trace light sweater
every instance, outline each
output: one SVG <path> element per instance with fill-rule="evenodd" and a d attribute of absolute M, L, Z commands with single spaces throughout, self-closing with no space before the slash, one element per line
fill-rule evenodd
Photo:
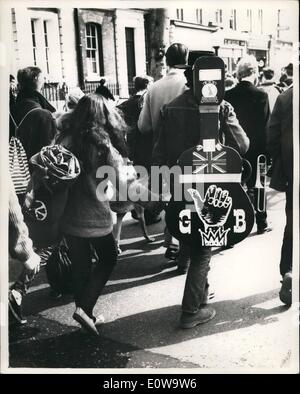
<path fill-rule="evenodd" d="M 40 257 L 34 252 L 33 247 L 32 241 L 29 237 L 28 229 L 24 221 L 23 215 L 19 203 L 14 187 L 13 183 L 10 177 L 9 178 L 9 246 L 9 252 L 12 258 L 15 258 L 22 263 L 26 269 L 31 270 L 35 268 L 40 261 Z"/>

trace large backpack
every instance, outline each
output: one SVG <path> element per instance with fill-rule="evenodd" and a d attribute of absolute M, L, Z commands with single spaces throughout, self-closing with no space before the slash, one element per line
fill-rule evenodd
<path fill-rule="evenodd" d="M 32 111 L 39 109 L 40 108 L 34 108 L 29 111 L 26 114 L 18 125 L 16 123 L 12 115 L 10 115 L 15 127 L 15 135 L 11 137 L 9 144 L 9 168 L 14 187 L 17 195 L 25 194 L 30 179 L 30 175 L 27 155 L 21 142 L 18 137 L 18 130 L 25 119 Z"/>

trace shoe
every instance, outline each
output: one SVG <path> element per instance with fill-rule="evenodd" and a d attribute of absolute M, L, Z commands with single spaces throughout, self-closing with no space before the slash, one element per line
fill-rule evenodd
<path fill-rule="evenodd" d="M 62 297 L 62 293 L 53 289 L 51 289 L 50 292 L 49 296 L 51 297 L 49 298 L 56 300 L 56 299 L 60 299 Z"/>
<path fill-rule="evenodd" d="M 77 307 L 73 315 L 73 319 L 75 320 L 84 328 L 90 333 L 96 336 L 99 336 L 96 326 L 93 319 L 88 316 L 80 307 Z"/>
<path fill-rule="evenodd" d="M 101 326 L 101 325 L 105 323 L 105 319 L 103 315 L 99 315 L 97 318 L 93 317 L 94 324 L 97 328 Z M 82 326 L 81 329 L 82 331 L 86 333 L 87 331 L 87 329 L 86 328 Z"/>
<path fill-rule="evenodd" d="M 165 254 L 165 258 L 171 260 L 175 260 L 178 255 L 178 253 L 179 249 L 174 247 L 167 247 Z"/>
<path fill-rule="evenodd" d="M 96 327 L 98 327 L 105 323 L 105 319 L 103 315 L 99 315 L 96 319 L 95 317 L 94 323 Z"/>
<path fill-rule="evenodd" d="M 291 272 L 289 272 L 285 274 L 282 281 L 282 285 L 279 293 L 279 297 L 281 301 L 285 304 L 289 306 L 292 304 L 292 276 Z"/>
<path fill-rule="evenodd" d="M 273 231 L 272 230 L 272 228 L 268 227 L 262 227 L 264 228 L 259 228 L 257 229 L 257 233 L 258 235 L 263 234 L 267 232 Z"/>
<path fill-rule="evenodd" d="M 186 329 L 196 327 L 197 325 L 205 323 L 209 321 L 215 317 L 216 313 L 216 312 L 213 308 L 207 307 L 203 307 L 198 310 L 198 312 L 193 314 L 189 313 L 183 312 L 180 320 L 180 326 L 182 329 Z"/>
<path fill-rule="evenodd" d="M 14 289 L 13 289 L 9 291 L 9 309 L 11 313 L 11 314 L 16 321 L 17 322 L 22 325 L 27 323 L 27 319 L 23 317 L 22 312 L 22 296 L 20 292 Z"/>

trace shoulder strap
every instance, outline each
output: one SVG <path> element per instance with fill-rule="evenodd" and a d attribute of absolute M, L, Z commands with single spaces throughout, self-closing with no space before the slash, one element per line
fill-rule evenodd
<path fill-rule="evenodd" d="M 20 127 L 23 122 L 28 115 L 35 110 L 42 109 L 40 108 L 34 107 L 36 108 L 33 108 L 27 112 L 20 122 L 18 126 L 16 128 L 15 133 L 16 138 L 17 136 L 17 131 Z M 15 121 L 13 120 L 15 124 L 16 125 Z"/>

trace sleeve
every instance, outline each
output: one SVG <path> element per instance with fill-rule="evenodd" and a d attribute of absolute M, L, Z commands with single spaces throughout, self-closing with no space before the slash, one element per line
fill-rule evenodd
<path fill-rule="evenodd" d="M 232 105 L 225 101 L 223 101 L 221 109 L 221 116 L 222 118 L 220 128 L 221 135 L 223 134 L 225 137 L 225 144 L 237 150 L 241 154 L 245 154 L 249 148 L 250 142 L 248 137 L 243 129 L 239 123 L 233 108 Z"/>
<path fill-rule="evenodd" d="M 267 131 L 267 150 L 270 155 L 274 158 L 280 155 L 281 145 L 280 147 L 281 125 L 282 112 L 281 105 L 281 98 L 282 97 L 278 96 L 268 124 Z"/>
<path fill-rule="evenodd" d="M 148 90 L 148 92 L 145 96 L 143 105 L 138 121 L 138 127 L 141 133 L 143 134 L 147 134 L 151 132 L 153 128 L 152 125 L 151 109 L 150 102 L 150 93 Z"/>
<path fill-rule="evenodd" d="M 15 192 L 12 180 L 9 177 L 9 252 L 11 257 L 15 258 L 21 262 L 28 269 L 32 269 L 40 258 L 34 251 L 32 242 L 29 236 L 28 229 L 24 221 L 23 215 L 18 200 L 17 196 Z"/>
<path fill-rule="evenodd" d="M 270 107 L 268 94 L 265 92 L 261 92 L 263 93 L 262 102 L 263 113 L 263 117 L 265 124 L 266 126 L 269 120 L 270 114 Z"/>
<path fill-rule="evenodd" d="M 158 166 L 166 164 L 167 150 L 166 138 L 165 123 L 165 116 L 164 107 L 163 107 L 160 112 L 157 128 L 158 138 L 154 145 L 152 153 L 152 164 L 154 165 L 158 165 Z"/>

